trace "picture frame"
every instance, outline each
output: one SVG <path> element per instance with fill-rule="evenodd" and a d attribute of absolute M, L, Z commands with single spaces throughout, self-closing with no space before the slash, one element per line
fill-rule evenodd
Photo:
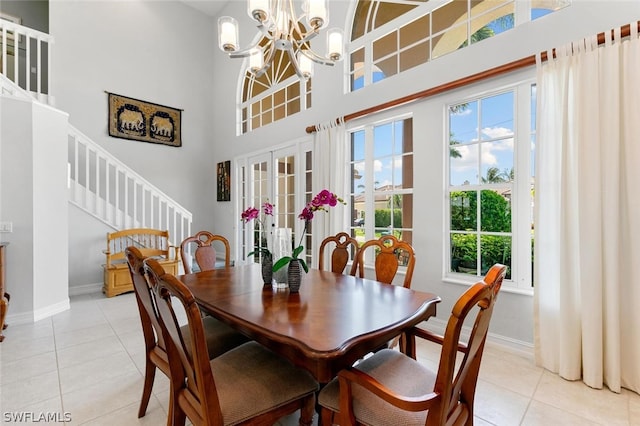
<path fill-rule="evenodd" d="M 108 96 L 108 126 L 109 136 L 126 139 L 177 147 L 182 147 L 181 132 L 181 116 L 182 110 L 107 92 Z"/>
<path fill-rule="evenodd" d="M 230 160 L 217 163 L 217 201 L 231 201 L 230 192 L 230 186 L 231 164 Z"/>

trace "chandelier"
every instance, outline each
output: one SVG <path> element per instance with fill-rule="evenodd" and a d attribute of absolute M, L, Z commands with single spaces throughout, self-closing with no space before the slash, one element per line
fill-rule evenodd
<path fill-rule="evenodd" d="M 338 28 L 327 29 L 327 56 L 321 56 L 311 49 L 310 43 L 329 22 L 327 0 L 303 0 L 302 13 L 298 18 L 293 0 L 248 0 L 247 12 L 257 23 L 260 35 L 254 44 L 243 50 L 239 50 L 238 41 L 238 23 L 234 18 L 226 16 L 220 17 L 218 21 L 218 29 L 219 47 L 232 58 L 249 58 L 249 71 L 258 77 L 264 74 L 274 61 L 278 50 L 286 52 L 296 74 L 302 79 L 307 79 L 313 75 L 313 62 L 329 66 L 343 58 L 343 32 Z M 303 18 L 307 25 L 303 25 Z"/>

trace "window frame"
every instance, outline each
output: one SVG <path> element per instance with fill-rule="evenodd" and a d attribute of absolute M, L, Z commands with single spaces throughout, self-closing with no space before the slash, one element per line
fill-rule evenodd
<path fill-rule="evenodd" d="M 364 210 L 365 216 L 364 225 L 355 225 L 353 213 L 349 215 L 349 229 L 352 236 L 356 238 L 356 230 L 364 229 L 364 240 L 359 243 L 376 238 L 376 232 L 375 221 L 367 221 L 366 217 L 375 217 L 375 196 L 381 192 L 374 189 L 375 179 L 374 168 L 371 164 L 379 157 L 374 157 L 374 129 L 377 127 L 415 119 L 414 113 L 410 112 L 397 113 L 397 111 L 392 115 L 362 123 L 347 129 L 346 134 L 349 146 L 349 152 L 351 152 L 352 135 L 360 131 L 364 132 L 364 178 L 365 196 L 365 206 Z M 393 189 L 389 191 L 384 191 L 392 196 L 397 195 L 414 195 L 415 183 L 413 179 L 413 168 L 415 164 L 415 140 L 412 140 L 412 151 L 391 155 L 392 159 L 397 156 L 405 157 L 409 154 L 413 157 L 412 168 L 412 188 Z M 349 206 L 352 212 L 355 212 L 354 198 L 359 194 L 354 191 L 354 184 L 352 175 L 355 163 L 360 162 L 353 159 L 351 153 L 346 160 L 346 164 L 349 189 Z M 408 232 L 415 236 L 415 223 L 412 219 L 412 227 L 390 228 L 395 231 Z M 373 259 L 366 258 L 365 263 L 365 269 L 373 268 Z M 405 268 L 401 265 L 398 274 L 404 274 Z M 412 218 L 415 200 L 410 207 Z M 412 139 L 414 134 L 412 130 Z M 365 188 L 373 188 L 368 190 Z"/>
<path fill-rule="evenodd" d="M 533 295 L 531 247 L 531 234 L 533 222 L 532 208 L 533 196 L 531 191 L 533 174 L 531 168 L 534 152 L 531 148 L 535 134 L 535 124 L 531 101 L 532 89 L 535 85 L 535 78 L 527 78 L 509 84 L 469 94 L 454 101 L 448 102 L 443 106 L 444 110 L 443 115 L 445 120 L 443 132 L 444 156 L 443 160 L 445 175 L 443 193 L 443 228 L 445 237 L 443 243 L 443 282 L 456 284 L 471 285 L 477 281 L 480 276 L 451 272 L 451 192 L 460 190 L 461 186 L 451 186 L 450 181 L 451 165 L 449 152 L 450 142 L 450 124 L 449 107 L 478 100 L 512 91 L 514 102 L 513 156 L 514 178 L 512 183 L 511 206 L 511 278 L 503 282 L 503 290 L 528 295 Z M 469 190 L 481 191 L 483 185 L 479 183 Z"/>

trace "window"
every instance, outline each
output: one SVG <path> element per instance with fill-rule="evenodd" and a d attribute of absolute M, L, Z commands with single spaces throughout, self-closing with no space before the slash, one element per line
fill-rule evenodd
<path fill-rule="evenodd" d="M 570 4 L 570 0 L 455 0 L 451 1 L 421 0 L 376 1 L 360 0 L 355 9 L 351 33 L 350 58 L 350 90 L 353 91 L 432 60 L 438 57 L 496 35 L 524 22 L 536 19 Z"/>
<path fill-rule="evenodd" d="M 367 240 L 377 238 L 384 234 L 391 234 L 411 244 L 413 225 L 413 137 L 412 118 L 403 118 L 365 127 L 350 133 L 351 155 L 350 167 L 351 175 L 351 183 L 352 235 L 361 243 Z"/>
<path fill-rule="evenodd" d="M 447 276 L 452 277 L 483 276 L 494 263 L 501 263 L 508 266 L 507 277 L 516 288 L 530 288 L 532 284 L 532 212 L 533 176 L 530 171 L 535 132 L 534 90 L 529 82 L 507 90 L 460 102 L 448 106 L 449 163 L 447 228 L 449 236 Z"/>
<path fill-rule="evenodd" d="M 299 78 L 285 53 L 278 50 L 273 63 L 262 76 L 257 77 L 246 70 L 242 88 L 240 107 L 240 133 L 243 134 L 287 117 L 311 107 L 311 79 L 304 81 Z"/>

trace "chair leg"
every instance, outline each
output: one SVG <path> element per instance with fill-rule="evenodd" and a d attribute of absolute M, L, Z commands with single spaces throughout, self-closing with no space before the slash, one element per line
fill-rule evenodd
<path fill-rule="evenodd" d="M 147 407 L 149 402 L 153 386 L 155 375 L 156 369 L 156 365 L 152 363 L 149 357 L 148 353 L 147 356 L 145 370 L 145 375 L 143 391 L 140 405 L 138 413 L 138 418 L 145 416 Z"/>
<path fill-rule="evenodd" d="M 304 398 L 302 401 L 301 413 L 299 421 L 299 426 L 311 426 L 313 423 L 313 418 L 315 411 L 316 404 L 316 400 L 315 393 L 312 394 Z"/>
<path fill-rule="evenodd" d="M 332 426 L 333 422 L 334 412 L 324 407 L 321 408 L 319 423 L 323 426 Z"/>
<path fill-rule="evenodd" d="M 185 426 L 186 422 L 186 415 L 183 410 L 179 407 L 173 407 L 173 401 L 170 401 L 170 409 L 168 419 L 168 426 Z M 169 398 L 173 400 L 173 397 Z"/>

